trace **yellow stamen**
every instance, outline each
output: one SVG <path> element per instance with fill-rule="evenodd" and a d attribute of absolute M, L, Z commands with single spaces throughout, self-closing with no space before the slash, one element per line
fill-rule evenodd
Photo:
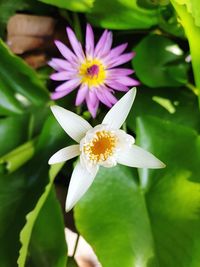
<path fill-rule="evenodd" d="M 106 72 L 103 65 L 99 60 L 95 59 L 93 60 L 87 60 L 80 66 L 79 73 L 82 78 L 82 83 L 86 83 L 87 84 L 89 88 L 95 86 L 97 86 L 103 84 L 106 77 Z M 98 68 L 94 73 L 91 71 L 90 70 L 94 67 L 92 66 L 96 66 L 96 68 Z"/>
<path fill-rule="evenodd" d="M 108 157 L 112 156 L 115 148 L 116 147 L 117 139 L 116 135 L 109 131 L 104 130 L 102 131 L 96 132 L 94 139 L 93 139 L 88 143 L 84 145 L 83 149 L 85 154 L 88 155 L 90 161 L 94 162 L 92 163 L 97 163 L 101 161 L 105 161 L 109 158 Z"/>

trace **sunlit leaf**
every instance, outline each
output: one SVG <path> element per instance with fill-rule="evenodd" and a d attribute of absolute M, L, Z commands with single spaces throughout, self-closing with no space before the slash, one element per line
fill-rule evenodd
<path fill-rule="evenodd" d="M 186 5 L 187 9 L 188 12 L 191 13 L 195 21 L 195 24 L 200 27 L 200 8 L 199 1 L 197 0 L 176 0 L 174 1 L 181 5 Z"/>
<path fill-rule="evenodd" d="M 137 98 L 128 116 L 127 124 L 135 133 L 136 129 L 135 125 L 136 123 L 136 119 L 138 116 L 149 115 L 164 119 L 168 121 L 174 122 L 178 124 L 187 126 L 197 130 L 198 132 L 200 129 L 200 120 L 198 104 L 198 100 L 197 96 L 192 93 L 189 89 L 183 87 L 177 88 L 170 87 L 170 88 L 151 88 L 140 87 L 137 91 Z"/>
<path fill-rule="evenodd" d="M 199 262 L 200 236 L 199 230 L 200 224 L 200 172 L 199 168 L 200 154 L 200 139 L 196 132 L 186 127 L 151 117 L 138 119 L 137 130 L 137 142 L 143 147 L 149 150 L 166 163 L 167 167 L 161 170 L 152 170 L 140 169 L 139 181 L 134 169 L 120 166 L 109 169 L 101 169 L 92 186 L 75 209 L 76 224 L 80 232 L 93 247 L 102 265 L 107 267 L 154 266 L 169 267 L 173 266 L 186 267 L 197 267 Z"/>
<path fill-rule="evenodd" d="M 148 9 L 142 8 L 138 5 L 136 0 L 128 1 L 130 0 L 117 0 L 119 1 L 112 0 L 108 1 L 104 0 L 96 0 L 93 7 L 87 17 L 92 24 L 106 28 L 115 29 L 141 29 L 148 28 L 158 23 L 157 11 Z"/>

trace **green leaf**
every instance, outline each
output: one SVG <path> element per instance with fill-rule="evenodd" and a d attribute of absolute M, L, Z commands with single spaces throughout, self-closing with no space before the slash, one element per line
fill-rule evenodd
<path fill-rule="evenodd" d="M 143 87 L 139 87 L 137 91 L 137 98 L 130 112 L 128 117 L 127 124 L 130 129 L 135 132 L 136 130 L 136 117 L 140 116 L 149 115 L 153 116 L 172 122 L 190 127 L 196 129 L 198 132 L 200 129 L 200 119 L 198 105 L 198 100 L 197 96 L 187 89 L 182 87 L 180 88 L 159 88 L 153 89 Z"/>
<path fill-rule="evenodd" d="M 142 83 L 150 87 L 173 86 L 179 86 L 187 83 L 187 71 L 188 67 L 184 60 L 183 56 L 183 52 L 177 44 L 169 39 L 163 36 L 155 35 L 152 34 L 145 37 L 134 49 L 136 55 L 132 62 L 137 75 Z"/>
<path fill-rule="evenodd" d="M 137 261 L 142 267 L 153 254 L 153 243 L 149 221 L 142 192 L 133 178 L 131 169 L 118 166 L 111 169 L 102 168 L 98 174 L 92 186 L 87 194 L 83 198 L 75 209 L 75 217 L 76 225 L 82 236 L 91 244 L 103 266 L 110 267 L 125 267 L 136 266 Z"/>
<path fill-rule="evenodd" d="M 147 8 L 151 9 L 149 8 L 154 8 L 159 5 L 164 6 L 169 4 L 170 0 L 137 0 L 137 3 L 142 7 Z"/>
<path fill-rule="evenodd" d="M 66 243 L 64 236 L 64 226 L 57 201 L 55 195 L 52 190 L 52 186 L 54 179 L 62 167 L 64 165 L 62 164 L 52 166 L 49 175 L 50 179 L 48 184 L 46 187 L 44 192 L 39 199 L 34 209 L 26 216 L 27 222 L 20 234 L 20 240 L 22 244 L 19 257 L 18 262 L 19 267 L 24 267 L 28 255 L 28 266 L 49 266 L 56 267 L 65 266 L 67 258 Z"/>
<path fill-rule="evenodd" d="M 92 9 L 87 16 L 88 20 L 92 22 L 92 24 L 106 28 L 115 29 L 142 29 L 149 28 L 152 26 L 157 24 L 158 22 L 157 10 L 151 10 L 142 8 L 138 5 L 136 0 L 128 1 L 130 0 L 112 0 L 108 1 L 104 0 L 96 0 Z"/>
<path fill-rule="evenodd" d="M 198 44 L 200 41 L 200 27 L 196 27 L 194 19 L 192 16 L 187 10 L 185 6 L 177 4 L 175 0 L 170 0 L 173 5 L 179 17 L 180 23 L 181 23 L 183 27 L 188 40 L 192 62 L 193 72 L 194 76 L 195 84 L 198 90 L 199 100 L 199 107 L 200 105 L 200 78 L 199 74 L 200 64 L 200 52 Z M 186 1 L 186 3 L 190 3 L 187 0 Z M 200 8 L 197 8 L 197 13 L 199 9 Z"/>
<path fill-rule="evenodd" d="M 16 116 L 5 118 L 0 119 L 0 137 L 1 135 L 0 142 L 0 156 L 2 156 L 12 150 L 26 141 L 28 136 L 28 128 L 27 130 L 28 119 L 29 119 L 27 115 L 19 115 L 17 116 Z"/>
<path fill-rule="evenodd" d="M 61 8 L 67 9 L 76 12 L 86 12 L 90 10 L 93 5 L 94 0 L 78 0 L 80 1 L 72 0 L 68 0 L 67 2 L 60 0 L 38 0 L 47 4 L 53 5 L 58 7 Z"/>
<path fill-rule="evenodd" d="M 139 144 L 154 153 L 166 163 L 166 169 L 162 171 L 160 175 L 154 171 L 150 171 L 141 170 L 140 174 L 141 184 L 143 188 L 148 189 L 146 196 L 146 202 L 148 205 L 149 215 L 151 222 L 155 242 L 159 261 L 161 266 L 183 266 L 194 267 L 198 266 L 199 256 L 197 252 L 200 248 L 200 235 L 199 231 L 200 223 L 199 205 L 200 201 L 200 172 L 199 168 L 200 152 L 200 138 L 195 131 L 186 127 L 167 122 L 160 119 L 156 119 L 152 117 L 146 117 L 138 119 L 138 128 Z"/>
<path fill-rule="evenodd" d="M 166 32 L 177 37 L 184 39 L 186 38 L 185 35 L 183 28 L 178 19 L 175 11 L 172 5 L 168 5 L 164 7 L 163 6 L 160 10 L 159 17 L 159 27 Z"/>
<path fill-rule="evenodd" d="M 12 54 L 6 46 L 3 41 L 0 40 L 0 52 L 1 56 L 0 67 L 0 75 L 1 85 L 5 94 L 6 89 L 8 88 L 8 98 L 10 94 L 10 90 L 13 90 L 15 95 L 24 107 L 28 106 L 31 104 L 38 106 L 40 105 L 44 105 L 49 99 L 48 93 L 45 88 L 43 84 L 39 79 L 35 71 L 30 67 L 20 58 Z"/>
<path fill-rule="evenodd" d="M 91 187 L 75 209 L 75 218 L 78 229 L 85 239 L 91 244 L 103 266 L 110 267 L 150 266 L 175 267 L 197 267 L 199 263 L 200 235 L 199 231 L 200 223 L 200 172 L 199 168 L 200 154 L 200 139 L 196 132 L 189 128 L 152 117 L 143 117 L 138 120 L 137 140 L 140 145 L 153 153 L 167 164 L 167 168 L 160 170 L 139 169 L 139 182 L 135 169 L 121 166 L 108 169 L 102 168 Z"/>
<path fill-rule="evenodd" d="M 176 3 L 182 5 L 186 5 L 187 11 L 193 16 L 196 26 L 199 26 L 200 28 L 200 8 L 199 1 L 197 0 L 175 0 Z"/>
<path fill-rule="evenodd" d="M 18 147 L 0 158 L 0 165 L 4 165 L 5 167 L 4 172 L 9 172 L 9 173 L 13 172 L 23 165 L 24 164 L 30 159 L 31 159 L 34 154 L 36 140 L 31 140 Z"/>
<path fill-rule="evenodd" d="M 69 144 L 69 139 L 66 134 L 58 124 L 54 118 L 50 116 L 44 125 L 44 127 L 37 144 L 36 148 L 36 152 L 33 158 L 21 168 L 14 172 L 8 175 L 0 175 L 0 248 L 1 246 L 0 255 L 0 266 L 12 267 L 16 265 L 17 259 L 19 255 L 19 251 L 21 246 L 19 239 L 20 233 L 26 222 L 25 217 L 28 213 L 34 209 L 40 197 L 43 193 L 47 184 L 49 183 L 49 167 L 47 163 L 51 155 L 61 148 Z"/>
<path fill-rule="evenodd" d="M 44 267 L 66 267 L 67 257 L 67 250 L 65 237 L 64 230 L 64 226 L 63 219 L 59 204 L 56 198 L 56 196 L 53 190 L 51 190 L 45 203 L 40 212 L 36 222 L 34 226 L 30 244 L 29 251 L 29 257 L 26 266 L 37 267 L 39 266 Z"/>

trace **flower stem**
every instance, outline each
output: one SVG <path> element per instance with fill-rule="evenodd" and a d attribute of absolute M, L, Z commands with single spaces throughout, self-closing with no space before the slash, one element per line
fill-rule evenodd
<path fill-rule="evenodd" d="M 81 115 L 82 111 L 82 110 L 81 106 L 77 106 L 76 109 L 76 111 L 77 115 Z"/>
<path fill-rule="evenodd" d="M 79 239 L 80 239 L 80 235 L 78 233 L 78 236 L 77 236 L 75 244 L 73 254 L 72 256 L 74 259 L 78 245 Z"/>

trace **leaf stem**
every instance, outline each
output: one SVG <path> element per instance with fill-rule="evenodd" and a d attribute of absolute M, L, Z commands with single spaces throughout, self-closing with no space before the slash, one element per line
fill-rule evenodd
<path fill-rule="evenodd" d="M 198 88 L 196 88 L 193 84 L 189 83 L 185 85 L 187 86 L 186 87 L 190 90 L 197 96 L 199 96 L 199 92 Z"/>
<path fill-rule="evenodd" d="M 28 141 L 32 139 L 33 132 L 34 126 L 34 117 L 32 113 L 30 116 L 30 118 L 28 128 Z"/>
<path fill-rule="evenodd" d="M 34 154 L 35 150 L 35 146 L 37 139 L 38 138 L 36 138 L 27 142 L 16 148 L 10 152 L 0 158 L 0 166 L 4 166 L 4 167 L 3 171 L 6 172 L 12 173 L 13 172 L 19 168 L 29 160 Z"/>

